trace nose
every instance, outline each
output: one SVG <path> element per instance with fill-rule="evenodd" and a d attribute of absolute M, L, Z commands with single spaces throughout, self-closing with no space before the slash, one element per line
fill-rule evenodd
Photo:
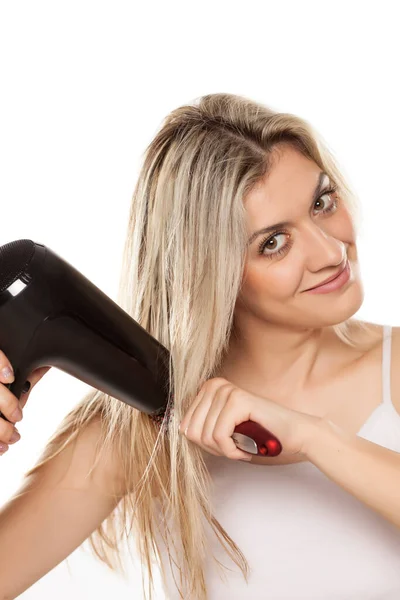
<path fill-rule="evenodd" d="M 309 260 L 309 263 L 323 263 L 315 265 L 312 269 L 313 271 L 322 269 L 324 266 L 333 267 L 341 265 L 347 259 L 347 248 L 344 242 L 328 234 L 319 227 L 311 225 L 308 231 L 308 237 L 305 242 L 307 245 L 307 249 L 305 253 Z"/>

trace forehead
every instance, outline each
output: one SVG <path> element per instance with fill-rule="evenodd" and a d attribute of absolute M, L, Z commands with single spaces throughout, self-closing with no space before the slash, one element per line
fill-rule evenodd
<path fill-rule="evenodd" d="M 321 169 L 315 162 L 307 158 L 297 150 L 289 146 L 281 146 L 273 151 L 271 168 L 265 177 L 261 179 L 245 199 L 245 206 L 250 220 L 257 219 L 260 211 L 268 210 L 267 216 L 272 218 L 268 221 L 272 223 L 276 220 L 287 220 L 291 215 L 285 209 L 293 207 L 298 203 L 309 201 L 317 183 Z"/>

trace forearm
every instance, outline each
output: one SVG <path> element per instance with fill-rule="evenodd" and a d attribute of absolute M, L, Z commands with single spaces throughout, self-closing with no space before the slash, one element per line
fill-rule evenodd
<path fill-rule="evenodd" d="M 310 427 L 310 431 L 304 451 L 309 461 L 313 464 L 331 480 L 392 523 L 400 528 L 400 454 L 352 434 L 349 434 L 331 422 L 321 421 L 316 425 Z"/>

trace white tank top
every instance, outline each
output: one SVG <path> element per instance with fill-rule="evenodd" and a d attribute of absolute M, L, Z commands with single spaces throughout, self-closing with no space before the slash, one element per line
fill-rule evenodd
<path fill-rule="evenodd" d="M 243 552 L 250 566 L 248 585 L 240 570 L 221 547 L 208 523 L 204 520 L 210 545 L 210 558 L 207 564 L 206 579 L 209 600 L 400 600 L 400 530 L 333 482 L 313 464 L 308 462 L 263 467 L 212 455 L 207 452 L 206 460 L 212 479 L 212 500 L 215 516 Z M 400 453 L 400 417 L 391 401 L 390 382 L 391 326 L 384 326 L 382 369 L 383 399 L 356 435 Z M 161 545 L 163 552 L 162 559 L 168 578 L 168 586 L 164 591 L 168 600 L 181 600 L 171 572 L 171 566 L 179 583 L 179 577 L 174 564 L 165 554 L 165 547 Z M 212 558 L 212 553 L 231 571 L 220 570 Z"/>

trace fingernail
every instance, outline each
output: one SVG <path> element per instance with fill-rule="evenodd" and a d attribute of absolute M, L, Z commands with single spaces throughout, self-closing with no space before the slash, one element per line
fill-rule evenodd
<path fill-rule="evenodd" d="M 20 435 L 17 431 L 18 430 L 15 430 L 12 435 L 10 439 L 10 443 L 11 443 L 15 442 L 19 440 L 21 436 Z"/>
<path fill-rule="evenodd" d="M 13 370 L 8 366 L 5 366 L 1 371 L 2 376 L 6 379 L 13 378 L 14 376 Z"/>

